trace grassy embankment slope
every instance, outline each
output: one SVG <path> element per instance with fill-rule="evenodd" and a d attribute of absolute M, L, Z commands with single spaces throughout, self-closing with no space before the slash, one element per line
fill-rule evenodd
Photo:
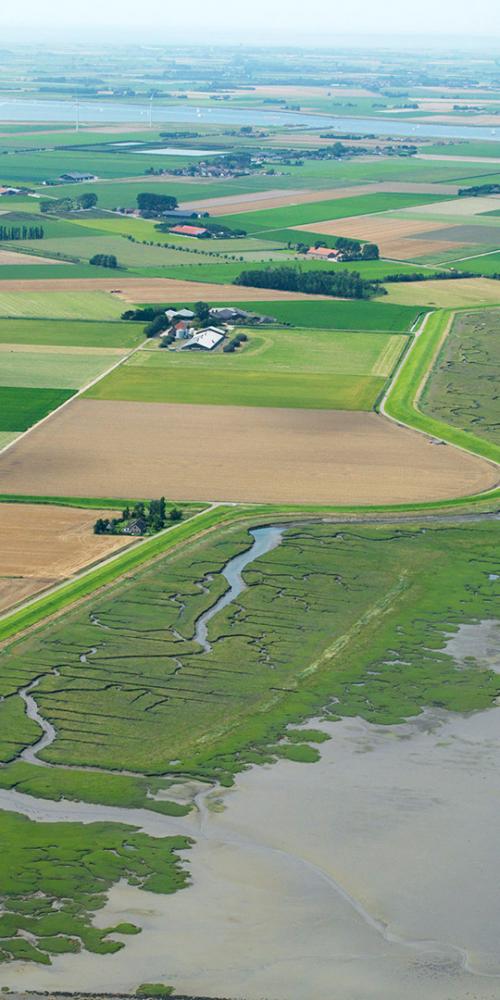
<path fill-rule="evenodd" d="M 492 441 L 488 441 L 479 437 L 470 430 L 457 427 L 436 418 L 421 409 L 421 394 L 428 378 L 432 379 L 432 372 L 443 344 L 451 329 L 454 315 L 450 310 L 434 312 L 426 320 L 419 335 L 415 337 L 413 345 L 403 360 L 401 367 L 388 392 L 382 406 L 382 412 L 396 420 L 496 463 L 500 463 L 500 447 Z"/>

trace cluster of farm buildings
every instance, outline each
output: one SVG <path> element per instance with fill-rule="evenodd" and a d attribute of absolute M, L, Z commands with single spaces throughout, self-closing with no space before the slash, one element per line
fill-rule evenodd
<path fill-rule="evenodd" d="M 201 329 L 196 328 L 194 324 L 195 318 L 195 313 L 187 308 L 178 310 L 170 309 L 166 311 L 166 316 L 170 324 L 169 328 L 160 334 L 160 339 L 165 338 L 171 339 L 173 334 L 179 350 L 195 350 L 210 351 L 222 344 L 233 324 L 238 323 L 274 323 L 274 319 L 270 317 L 258 317 L 244 310 L 235 307 L 223 306 L 210 309 L 209 316 L 211 324 Z"/>

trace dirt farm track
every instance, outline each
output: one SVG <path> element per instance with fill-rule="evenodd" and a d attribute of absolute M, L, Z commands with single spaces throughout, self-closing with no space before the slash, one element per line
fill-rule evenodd
<path fill-rule="evenodd" d="M 487 462 L 451 447 L 434 445 L 424 435 L 398 427 L 375 413 L 140 403 L 78 399 L 12 446 L 0 459 L 0 492 L 21 494 L 126 497 L 166 496 L 175 500 L 329 503 L 388 503 L 436 500 L 471 494 L 495 487 L 499 479 L 498 469 Z"/>

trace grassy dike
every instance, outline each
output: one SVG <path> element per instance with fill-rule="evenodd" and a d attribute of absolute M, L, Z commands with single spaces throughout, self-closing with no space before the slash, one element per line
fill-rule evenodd
<path fill-rule="evenodd" d="M 493 443 L 480 438 L 469 431 L 459 429 L 423 413 L 419 407 L 419 400 L 427 379 L 431 374 L 442 345 L 450 330 L 454 314 L 451 310 L 440 310 L 428 316 L 405 356 L 397 374 L 381 405 L 381 412 L 395 420 L 495 463 L 500 463 L 500 448 Z"/>
<path fill-rule="evenodd" d="M 75 580 L 28 604 L 4 618 L 0 623 L 0 643 L 87 596 L 177 545 L 213 527 L 224 520 L 231 508 L 222 505 L 210 509 L 180 524 L 168 528 L 124 553 L 109 559 L 97 567 L 84 573 Z"/>

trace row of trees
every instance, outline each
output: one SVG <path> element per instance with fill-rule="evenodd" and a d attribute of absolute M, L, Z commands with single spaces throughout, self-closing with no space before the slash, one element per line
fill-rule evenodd
<path fill-rule="evenodd" d="M 223 351 L 225 353 L 233 353 L 240 347 L 241 343 L 248 341 L 248 336 L 244 333 L 237 334 L 224 346 Z"/>
<path fill-rule="evenodd" d="M 270 267 L 260 270 L 250 270 L 244 271 L 235 279 L 234 284 L 253 287 L 302 292 L 308 294 L 316 294 L 355 299 L 369 299 L 375 294 L 386 294 L 384 289 L 380 288 L 377 283 L 363 279 L 357 271 L 336 271 L 328 270 L 303 271 L 298 268 L 287 266 L 280 267 Z"/>
<path fill-rule="evenodd" d="M 33 240 L 44 239 L 44 231 L 43 226 L 33 225 L 35 226 L 10 226 L 0 225 L 0 241 Z"/>
<path fill-rule="evenodd" d="M 117 256 L 110 254 L 96 254 L 91 258 L 89 262 L 91 265 L 95 265 L 107 268 L 116 269 L 118 266 Z"/>

